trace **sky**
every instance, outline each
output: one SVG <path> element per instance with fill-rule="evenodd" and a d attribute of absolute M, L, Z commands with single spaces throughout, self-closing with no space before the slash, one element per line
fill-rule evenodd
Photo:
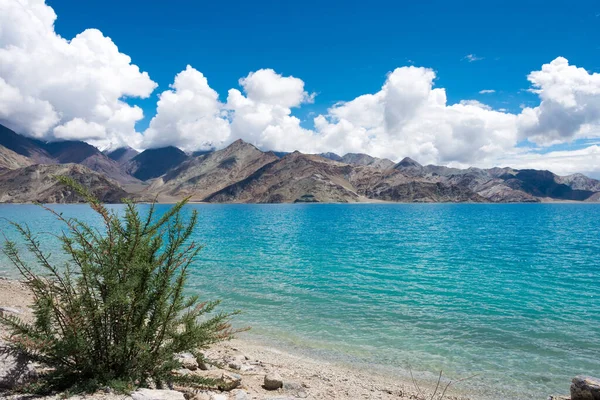
<path fill-rule="evenodd" d="M 600 178 L 600 4 L 596 1 L 417 1 L 245 1 L 213 2 L 173 0 L 166 2 L 95 0 L 0 0 L 0 122 L 22 134 L 46 140 L 83 140 L 105 149 L 127 145 L 139 149 L 176 145 L 186 151 L 224 147 L 239 137 L 265 150 L 344 153 L 361 152 L 398 161 L 407 155 L 420 162 L 456 166 L 539 168 L 565 174 L 580 172 Z"/>

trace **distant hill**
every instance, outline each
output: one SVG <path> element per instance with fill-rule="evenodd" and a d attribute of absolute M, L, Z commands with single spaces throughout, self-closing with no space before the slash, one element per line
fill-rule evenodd
<path fill-rule="evenodd" d="M 351 183 L 346 180 L 344 176 L 351 173 L 353 167 L 347 164 L 340 163 L 317 155 L 309 155 L 295 152 L 285 156 L 279 160 L 264 166 L 245 179 L 226 187 L 205 199 L 209 202 L 276 203 L 298 202 L 310 196 L 313 202 L 360 202 L 361 198 Z"/>
<path fill-rule="evenodd" d="M 158 177 L 164 174 L 170 169 L 179 165 L 189 158 L 182 150 L 172 146 L 162 148 L 148 149 L 137 155 L 128 161 L 124 166 L 125 171 L 138 179 L 143 181 Z"/>
<path fill-rule="evenodd" d="M 52 156 L 45 150 L 45 143 L 39 140 L 29 138 L 18 134 L 3 125 L 0 125 L 0 145 L 20 155 L 31 159 L 33 163 L 56 163 Z"/>
<path fill-rule="evenodd" d="M 377 158 L 366 154 L 358 153 L 348 153 L 336 161 L 338 161 L 349 164 L 356 165 L 360 165 L 371 166 L 380 169 L 385 170 L 393 167 L 395 163 L 390 160 Z"/>
<path fill-rule="evenodd" d="M 120 183 L 134 183 L 138 180 L 125 172 L 123 172 L 118 162 L 112 160 L 93 146 L 81 141 L 64 141 L 62 142 L 53 142 L 45 144 L 45 149 L 52 157 L 55 162 L 62 164 L 71 163 L 75 163 L 83 165 L 94 171 L 101 173 L 112 179 Z"/>
<path fill-rule="evenodd" d="M 80 141 L 45 142 L 20 135 L 0 124 L 0 195 L 3 202 L 47 201 L 51 202 L 78 201 L 56 183 L 52 177 L 65 173 L 92 187 L 104 201 L 117 201 L 125 195 L 140 200 L 176 201 L 189 196 L 193 201 L 259 203 L 302 202 L 354 202 L 377 201 L 404 202 L 487 202 L 600 201 L 600 181 L 578 174 L 559 176 L 549 171 L 526 169 L 520 170 L 508 167 L 484 169 L 474 167 L 463 169 L 421 164 L 407 157 L 395 164 L 390 160 L 359 153 L 349 153 L 341 157 L 334 153 L 310 154 L 263 151 L 239 139 L 222 150 L 199 151 L 188 155 L 176 147 L 149 149 L 139 153 L 127 147 L 103 153 L 93 146 Z"/>
<path fill-rule="evenodd" d="M 130 147 L 126 146 L 127 147 L 122 147 L 112 150 L 103 152 L 107 157 L 115 161 L 120 165 L 122 165 L 126 163 L 140 153 L 138 151 Z"/>
<path fill-rule="evenodd" d="M 318 154 L 322 157 L 335 161 L 342 161 L 342 157 L 335 153 L 331 152 L 328 152 L 324 153 Z"/>
<path fill-rule="evenodd" d="M 15 169 L 27 166 L 33 164 L 33 160 L 29 158 L 19 154 L 3 146 L 0 146 L 0 170 L 7 169 Z"/>
<path fill-rule="evenodd" d="M 252 145 L 239 139 L 224 149 L 188 159 L 178 166 L 172 169 L 150 186 L 146 192 L 151 197 L 157 194 L 171 198 L 180 198 L 191 195 L 193 200 L 200 200 L 225 187 L 244 179 L 265 165 L 278 160 L 277 156 L 270 152 L 262 152 Z"/>
<path fill-rule="evenodd" d="M 84 201 L 71 189 L 65 186 L 56 180 L 56 176 L 67 176 L 84 186 L 95 196 L 102 201 L 108 203 L 117 203 L 129 196 L 118 184 L 99 173 L 95 172 L 84 166 L 76 164 L 52 165 L 39 164 L 17 169 L 0 172 L 0 203 L 40 202 L 45 203 L 71 203 Z"/>
<path fill-rule="evenodd" d="M 93 146 L 81 141 L 44 142 L 26 137 L 18 134 L 4 126 L 0 125 L 0 145 L 18 154 L 28 158 L 31 164 L 54 164 L 77 163 L 86 166 L 92 170 L 103 174 L 110 178 L 122 183 L 134 183 L 138 180 L 123 172 L 117 162 L 109 158 Z"/>

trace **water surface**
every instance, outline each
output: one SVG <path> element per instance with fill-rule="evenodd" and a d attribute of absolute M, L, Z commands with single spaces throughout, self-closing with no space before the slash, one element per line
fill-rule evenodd
<path fill-rule="evenodd" d="M 479 373 L 461 386 L 483 398 L 525 399 L 532 398 L 545 399 L 548 394 L 568 392 L 571 376 L 582 373 L 600 376 L 600 204 L 529 204 L 507 205 L 465 204 L 451 205 L 411 204 L 309 205 L 189 205 L 185 210 L 198 209 L 199 221 L 194 237 L 205 246 L 193 268 L 190 287 L 210 298 L 221 298 L 226 309 L 243 309 L 238 325 L 252 325 L 252 334 L 275 345 L 338 361 L 383 369 L 390 373 L 405 375 L 408 367 L 427 380 L 444 370 L 445 375 L 457 378 Z M 1 205 L 0 210 L 0 229 L 10 236 L 14 233 L 1 217 L 29 223 L 34 231 L 57 232 L 60 226 L 48 213 L 32 205 Z M 54 206 L 66 215 L 98 222 L 86 205 Z M 60 259 L 55 238 L 46 234 L 43 243 Z M 0 274 L 15 276 L 15 272 L 0 255 Z M 159 205 L 164 212 L 170 205 Z"/>

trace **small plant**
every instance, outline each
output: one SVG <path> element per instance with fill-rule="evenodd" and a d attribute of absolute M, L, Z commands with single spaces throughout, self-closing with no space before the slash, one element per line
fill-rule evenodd
<path fill-rule="evenodd" d="M 459 379 L 454 381 L 450 380 L 444 385 L 442 383 L 443 371 L 440 371 L 436 386 L 431 396 L 426 395 L 417 382 L 414 377 L 412 373 L 412 369 L 409 367 L 410 376 L 414 386 L 417 391 L 417 400 L 443 400 L 449 387 L 454 383 L 462 382 L 477 376 L 477 374 L 465 378 Z M 441 385 L 444 386 L 442 390 Z"/>
<path fill-rule="evenodd" d="M 15 242 L 6 239 L 4 252 L 20 272 L 34 296 L 34 323 L 27 323 L 14 316 L 0 314 L 0 321 L 10 330 L 9 345 L 11 350 L 20 352 L 47 367 L 50 372 L 35 384 L 45 390 L 62 390 L 73 388 L 92 390 L 104 386 L 127 388 L 147 385 L 152 381 L 159 387 L 178 380 L 172 371 L 180 367 L 173 354 L 186 351 L 199 355 L 198 351 L 214 343 L 231 338 L 235 332 L 229 322 L 234 313 L 212 313 L 219 301 L 200 302 L 198 296 L 187 297 L 184 293 L 189 267 L 202 247 L 189 240 L 197 221 L 195 210 L 187 221 L 183 221 L 181 211 L 187 200 L 178 203 L 161 216 L 156 216 L 154 204 L 143 218 L 135 204 L 126 201 L 124 215 L 119 215 L 108 210 L 82 187 L 68 178 L 60 178 L 61 182 L 74 188 L 103 220 L 103 229 L 96 229 L 79 220 L 67 218 L 48 207 L 44 207 L 64 223 L 66 229 L 58 236 L 69 261 L 61 266 L 54 265 L 50 257 L 41 250 L 40 243 L 28 226 L 12 223 L 45 273 L 41 276 L 21 258 Z M 199 377 L 197 383 L 207 383 Z M 185 380 L 190 383 L 189 375 Z"/>

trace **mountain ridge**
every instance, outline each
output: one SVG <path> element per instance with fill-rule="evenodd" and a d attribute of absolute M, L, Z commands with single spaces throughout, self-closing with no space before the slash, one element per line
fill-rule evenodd
<path fill-rule="evenodd" d="M 491 202 L 600 201 L 600 181 L 578 174 L 559 176 L 549 171 L 503 167 L 484 169 L 473 167 L 463 169 L 432 165 L 424 166 L 407 156 L 397 163 L 360 153 L 349 153 L 342 156 L 332 153 L 311 154 L 263 151 L 251 144 L 239 139 L 222 149 L 188 154 L 173 146 L 146 150 L 140 153 L 128 147 L 102 152 L 93 146 L 81 141 L 44 142 L 22 136 L 1 125 L 0 127 L 0 202 L 21 201 L 35 201 L 25 197 L 28 193 L 35 197 L 39 192 L 35 186 L 40 184 L 39 175 L 48 191 L 42 198 L 49 201 L 76 201 L 67 195 L 62 188 L 48 184 L 48 179 L 62 171 L 74 175 L 102 195 L 106 201 L 116 201 L 114 196 L 109 196 L 100 189 L 110 187 L 111 192 L 143 201 L 159 200 L 169 202 L 188 197 L 193 201 L 246 203 L 314 202 Z M 22 182 L 23 187 L 15 192 L 14 181 Z"/>

